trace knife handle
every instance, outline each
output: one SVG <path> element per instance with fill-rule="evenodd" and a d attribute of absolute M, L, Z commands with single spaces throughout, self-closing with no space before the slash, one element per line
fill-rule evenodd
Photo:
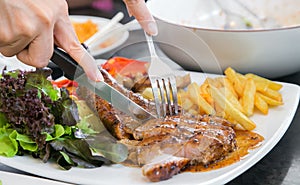
<path fill-rule="evenodd" d="M 52 56 L 50 60 L 54 63 L 59 67 L 61 68 L 64 73 L 64 76 L 69 79 L 72 80 L 73 80 L 82 75 L 83 73 L 84 75 L 84 71 L 81 66 L 79 66 L 75 60 L 68 54 L 64 51 L 56 46 L 54 46 L 54 51 Z"/>

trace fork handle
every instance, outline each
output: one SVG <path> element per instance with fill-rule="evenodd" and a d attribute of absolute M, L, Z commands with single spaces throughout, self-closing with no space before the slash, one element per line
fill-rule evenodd
<path fill-rule="evenodd" d="M 144 31 L 145 36 L 146 38 L 150 53 L 150 56 L 157 56 L 153 42 L 153 39 L 151 35 L 149 35 Z"/>

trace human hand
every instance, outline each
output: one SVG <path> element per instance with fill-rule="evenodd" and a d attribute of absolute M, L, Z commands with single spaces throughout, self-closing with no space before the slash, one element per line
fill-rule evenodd
<path fill-rule="evenodd" d="M 46 67 L 53 53 L 54 43 L 63 49 L 81 65 L 90 79 L 98 81 L 103 80 L 103 78 L 97 67 L 93 57 L 82 47 L 77 38 L 68 15 L 68 6 L 66 1 L 58 0 L 7 0 L 0 0 L 0 15 L 1 19 L 0 24 L 0 52 L 5 56 L 12 56 L 16 55 L 19 60 L 26 64 L 36 67 Z"/>
<path fill-rule="evenodd" d="M 158 33 L 158 31 L 156 23 L 153 17 L 149 11 L 144 0 L 122 0 L 125 2 L 129 15 L 135 17 L 142 27 L 148 34 L 153 35 L 157 35 Z"/>

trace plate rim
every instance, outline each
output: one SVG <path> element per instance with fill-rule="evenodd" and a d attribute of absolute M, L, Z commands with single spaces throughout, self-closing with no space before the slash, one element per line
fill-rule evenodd
<path fill-rule="evenodd" d="M 35 183 L 35 184 L 39 183 L 43 183 L 43 185 L 68 185 L 67 183 L 56 181 L 55 180 L 42 178 L 28 175 L 15 173 L 6 171 L 0 171 L 0 178 L 1 182 L 7 184 L 5 183 L 12 184 L 13 184 L 20 181 L 21 180 L 25 180 L 26 182 L 30 181 L 31 183 Z M 6 180 L 7 178 L 8 175 L 9 177 L 9 181 Z M 5 178 L 2 177 L 5 176 Z M 5 180 L 3 180 L 4 178 Z"/>

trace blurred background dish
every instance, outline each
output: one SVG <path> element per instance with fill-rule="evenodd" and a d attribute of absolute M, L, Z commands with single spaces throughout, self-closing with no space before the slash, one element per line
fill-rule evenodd
<path fill-rule="evenodd" d="M 234 13 L 246 18 L 246 23 L 251 24 L 251 28 L 229 29 L 224 28 L 226 14 L 225 17 L 220 6 L 215 5 L 215 1 L 195 0 L 190 0 L 187 2 L 183 0 L 149 0 L 147 3 L 150 10 L 158 22 L 159 34 L 155 39 L 167 56 L 178 63 L 185 69 L 213 73 L 221 73 L 226 67 L 231 67 L 243 73 L 252 72 L 270 78 L 275 78 L 291 74 L 300 70 L 300 53 L 298 49 L 300 45 L 300 1 L 294 0 L 256 0 L 250 1 L 244 0 L 240 0 L 246 7 L 257 15 L 256 17 L 242 7 L 233 0 L 223 2 L 222 7 L 227 9 Z M 200 49 L 205 47 L 209 47 L 216 58 L 216 60 L 211 57 L 206 57 L 207 53 Z M 273 21 L 274 24 L 261 24 L 266 18 Z"/>
<path fill-rule="evenodd" d="M 76 15 L 70 15 L 70 18 L 72 22 L 73 26 L 80 41 L 82 43 L 84 42 L 94 34 L 100 30 L 106 24 L 110 21 L 110 19 L 99 17 L 92 16 Z M 92 48 L 90 48 L 90 52 L 94 57 L 98 57 L 119 47 L 120 46 L 128 39 L 129 33 L 126 29 L 122 29 L 124 25 L 120 23 L 119 23 L 111 30 L 116 32 L 114 33 L 116 34 L 109 34 L 107 38 L 103 39 L 105 40 L 97 46 Z M 119 31 L 114 31 L 118 29 Z"/>

